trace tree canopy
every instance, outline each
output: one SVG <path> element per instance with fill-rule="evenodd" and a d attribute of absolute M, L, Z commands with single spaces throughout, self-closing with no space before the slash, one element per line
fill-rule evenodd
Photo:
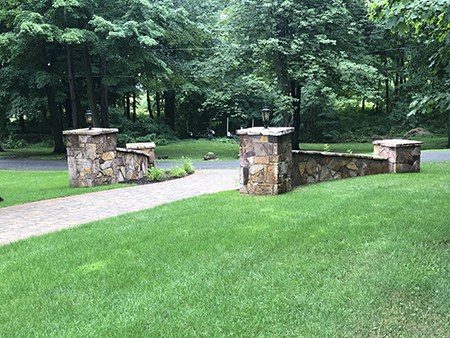
<path fill-rule="evenodd" d="M 397 32 L 401 35 L 405 35 L 409 33 L 423 43 L 432 53 L 429 57 L 429 67 L 433 70 L 434 74 L 426 78 L 433 77 L 433 85 L 426 83 L 424 89 L 417 92 L 411 104 L 412 110 L 408 115 L 413 115 L 418 112 L 427 113 L 432 113 L 436 111 L 444 112 L 448 114 L 448 145 L 450 148 L 450 94 L 449 90 L 450 82 L 449 76 L 450 46 L 450 1 L 446 0 L 375 0 L 371 5 L 371 9 L 372 17 L 378 20 L 382 20 L 389 28 Z"/>
<path fill-rule="evenodd" d="M 301 141 L 368 140 L 374 134 L 395 136 L 412 127 L 423 126 L 442 133 L 442 113 L 450 103 L 448 91 L 449 15 L 447 0 L 380 0 L 367 2 L 362 0 L 333 1 L 285 0 L 161 0 L 27 0 L 23 1 L 5 0 L 0 5 L 0 143 L 34 125 L 52 129 L 55 152 L 64 152 L 62 129 L 84 127 L 84 112 L 88 109 L 94 113 L 94 126 L 117 126 L 123 129 L 135 123 L 138 110 L 148 113 L 148 123 L 167 126 L 180 136 L 187 136 L 189 131 L 200 131 L 211 126 L 223 135 L 229 120 L 232 129 L 259 123 L 261 106 L 268 104 L 273 112 L 272 125 L 295 125 L 294 145 Z M 143 137 L 135 128 L 126 136 L 130 138 Z M 413 113 L 427 110 L 434 119 Z M 379 21 L 369 21 L 368 14 Z M 155 126 L 154 130 L 169 130 Z"/>

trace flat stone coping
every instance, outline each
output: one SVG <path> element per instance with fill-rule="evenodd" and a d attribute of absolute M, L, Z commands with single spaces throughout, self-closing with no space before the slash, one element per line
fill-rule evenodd
<path fill-rule="evenodd" d="M 348 158 L 356 158 L 367 159 L 372 160 L 370 159 L 377 160 L 387 160 L 387 158 L 382 156 L 370 155 L 359 154 L 339 153 L 327 152 L 313 151 L 297 150 L 293 150 L 293 153 L 304 154 L 313 155 L 317 155 L 330 156 Z"/>
<path fill-rule="evenodd" d="M 398 139 L 388 139 L 384 140 L 378 140 L 373 142 L 374 145 L 380 145 L 389 147 L 394 148 L 406 146 L 418 146 L 423 144 L 423 142 L 419 141 L 410 140 Z"/>
<path fill-rule="evenodd" d="M 263 127 L 256 127 L 252 128 L 242 129 L 236 130 L 236 134 L 239 135 L 260 136 L 281 136 L 285 135 L 290 134 L 294 131 L 294 127 L 270 127 L 266 129 Z"/>
<path fill-rule="evenodd" d="M 96 136 L 104 134 L 118 133 L 118 129 L 114 128 L 94 128 L 90 129 L 86 128 L 85 129 L 81 129 L 67 130 L 63 131 L 64 136 L 65 135 L 79 135 Z"/>
<path fill-rule="evenodd" d="M 140 143 L 126 143 L 126 148 L 129 149 L 138 149 L 136 150 L 143 149 L 154 149 L 155 147 L 155 143 L 151 142 L 142 142 Z"/>
<path fill-rule="evenodd" d="M 116 151 L 126 153 L 132 153 L 136 154 L 145 155 L 146 157 L 150 157 L 150 155 L 144 151 L 139 150 L 135 149 L 116 148 Z"/>

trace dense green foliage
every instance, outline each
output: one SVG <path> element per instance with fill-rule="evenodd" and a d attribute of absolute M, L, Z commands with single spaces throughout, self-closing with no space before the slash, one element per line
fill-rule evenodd
<path fill-rule="evenodd" d="M 378 175 L 310 185 L 286 194 L 269 198 L 244 196 L 233 191 L 193 198 L 5 245 L 0 247 L 0 330 L 2 336 L 69 337 L 325 337 L 448 337 L 450 332 L 449 197 L 449 163 L 424 163 L 420 174 Z"/>
<path fill-rule="evenodd" d="M 419 81 L 414 81 L 422 87 L 413 88 L 413 99 L 411 103 L 412 109 L 408 116 L 418 113 L 426 113 L 433 114 L 436 119 L 436 113 L 443 113 L 448 116 L 447 128 L 448 134 L 448 146 L 450 146 L 450 94 L 449 90 L 450 82 L 450 69 L 449 65 L 450 57 L 450 1 L 446 0 L 374 0 L 371 7 L 373 17 L 384 22 L 386 26 L 396 31 L 402 36 L 408 35 L 409 32 L 413 32 L 412 36 L 418 40 L 421 48 L 415 51 L 413 67 L 417 67 L 418 61 L 423 65 L 419 69 L 418 75 Z M 431 72 L 424 67 L 428 62 Z"/>
<path fill-rule="evenodd" d="M 294 148 L 299 141 L 329 142 L 338 140 L 361 141 L 374 136 L 402 136 L 409 128 L 422 127 L 441 135 L 448 133 L 449 79 L 448 0 L 422 1 L 379 0 L 375 1 L 351 0 L 341 1 L 221 0 L 101 0 L 31 0 L 21 1 L 5 0 L 0 3 L 0 143 L 4 148 L 21 147 L 29 132 L 51 133 L 55 152 L 65 151 L 61 130 L 85 126 L 83 115 L 88 108 L 94 113 L 94 126 L 119 126 L 122 134 L 120 141 L 151 140 L 163 144 L 213 128 L 220 137 L 236 129 L 260 124 L 260 110 L 265 103 L 272 108 L 272 125 L 290 125 L 295 127 Z M 369 13 L 379 21 L 369 21 Z"/>

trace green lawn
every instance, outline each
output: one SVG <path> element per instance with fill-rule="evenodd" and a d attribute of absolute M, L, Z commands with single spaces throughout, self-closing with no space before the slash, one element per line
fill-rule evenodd
<path fill-rule="evenodd" d="M 346 153 L 350 150 L 355 154 L 373 154 L 373 143 L 328 143 L 329 151 L 334 152 Z M 429 151 L 430 150 L 447 150 L 447 137 L 437 137 L 423 136 L 416 139 L 423 142 L 421 150 Z M 303 143 L 299 146 L 303 150 L 309 150 L 324 151 L 325 145 L 316 143 Z"/>
<path fill-rule="evenodd" d="M 450 163 L 422 163 L 422 173 L 368 176 L 304 186 L 288 194 L 272 197 L 241 196 L 235 191 L 197 197 L 5 245 L 0 249 L 0 337 L 7 337 L 342 337 L 450 337 Z"/>
<path fill-rule="evenodd" d="M 36 159 L 57 160 L 65 160 L 65 154 L 53 154 L 53 148 L 45 148 L 41 147 L 37 148 L 33 147 L 26 147 L 28 148 L 14 149 L 5 149 L 5 151 L 0 153 L 0 158 L 15 158 Z"/>
<path fill-rule="evenodd" d="M 54 198 L 63 197 L 103 190 L 122 188 L 130 185 L 119 184 L 90 188 L 69 188 L 69 176 L 68 171 L 22 171 L 0 170 L 0 196 L 5 200 L 0 203 L 0 208 L 9 206 L 19 204 Z"/>
<path fill-rule="evenodd" d="M 212 152 L 222 161 L 234 161 L 238 160 L 239 150 L 239 145 L 237 141 L 233 142 L 226 139 L 207 140 L 201 139 L 199 140 L 188 140 L 168 145 L 160 146 L 156 145 L 155 152 L 156 156 L 169 156 L 168 161 L 179 161 L 184 157 L 189 157 L 193 162 L 202 161 L 204 155 L 208 152 Z M 14 149 L 4 152 L 0 152 L 0 158 L 19 158 L 42 159 L 64 159 L 64 155 L 58 154 L 52 154 L 52 149 L 48 148 L 26 148 L 24 149 Z M 351 151 L 355 154 L 369 154 L 373 153 L 373 143 L 328 143 L 329 151 L 346 153 Z M 443 137 L 423 137 L 418 139 L 424 142 L 421 150 L 441 150 L 446 149 L 447 142 L 447 138 Z M 299 146 L 304 150 L 310 150 L 323 151 L 325 147 L 323 143 L 303 143 Z"/>
<path fill-rule="evenodd" d="M 198 140 L 187 140 L 169 145 L 161 146 L 156 145 L 155 150 L 155 155 L 158 157 L 165 156 L 169 157 L 168 161 L 179 160 L 184 156 L 189 158 L 194 162 L 203 161 L 203 157 L 207 152 L 212 152 L 222 161 L 237 161 L 239 158 L 239 145 L 238 141 L 228 143 L 218 142 L 214 140 L 211 141 L 203 139 Z"/>

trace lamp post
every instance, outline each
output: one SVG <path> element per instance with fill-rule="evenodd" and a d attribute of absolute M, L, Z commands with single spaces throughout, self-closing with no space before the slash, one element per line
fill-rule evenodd
<path fill-rule="evenodd" d="M 92 128 L 93 115 L 91 111 L 92 110 L 87 110 L 86 114 L 85 115 L 86 121 L 88 125 L 90 131 Z"/>
<path fill-rule="evenodd" d="M 268 125 L 270 116 L 270 110 L 266 104 L 261 111 L 262 115 L 262 120 L 264 124 L 264 129 L 268 129 Z"/>

